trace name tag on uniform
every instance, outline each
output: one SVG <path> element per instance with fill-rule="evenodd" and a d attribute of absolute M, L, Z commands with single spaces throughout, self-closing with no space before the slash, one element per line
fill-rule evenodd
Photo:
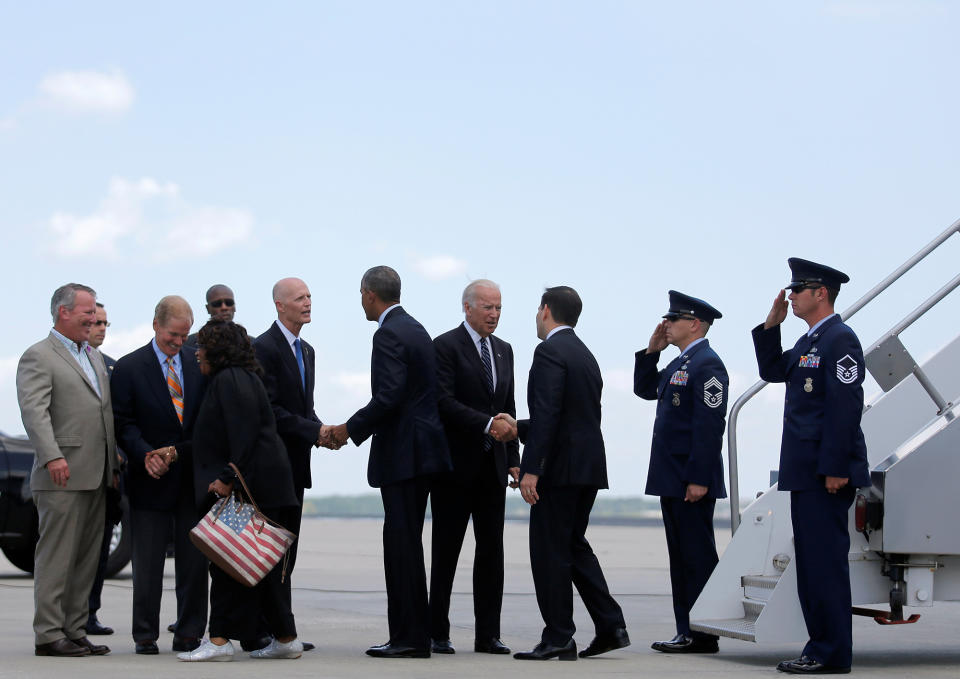
<path fill-rule="evenodd" d="M 820 364 L 821 356 L 817 355 L 801 355 L 799 363 L 799 367 L 804 368 L 819 368 Z"/>
<path fill-rule="evenodd" d="M 689 372 L 682 370 L 677 370 L 671 377 L 669 384 L 672 385 L 684 386 L 687 385 L 689 377 Z"/>

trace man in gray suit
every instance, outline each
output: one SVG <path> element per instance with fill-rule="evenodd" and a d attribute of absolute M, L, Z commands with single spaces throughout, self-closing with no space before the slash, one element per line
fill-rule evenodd
<path fill-rule="evenodd" d="M 88 613 L 88 596 L 95 576 L 103 532 L 106 483 L 117 483 L 118 471 L 108 375 L 101 354 L 87 343 L 94 322 L 96 293 L 86 285 L 68 284 L 56 289 L 50 304 L 54 326 L 48 337 L 29 348 L 20 359 L 16 378 L 18 398 L 25 430 L 36 451 L 31 477 L 31 488 L 39 516 L 39 539 L 35 554 L 34 588 L 35 592 L 35 654 L 39 656 L 106 655 L 110 648 L 89 642 L 84 629 Z"/>

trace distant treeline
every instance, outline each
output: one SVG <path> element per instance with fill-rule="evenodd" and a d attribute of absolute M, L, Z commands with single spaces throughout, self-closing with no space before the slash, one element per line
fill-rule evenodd
<path fill-rule="evenodd" d="M 304 516 L 335 518 L 380 518 L 384 515 L 380 495 L 371 493 L 356 495 L 333 495 L 304 498 Z M 660 507 L 658 499 L 643 497 L 605 497 L 601 495 L 596 501 L 591 516 L 591 521 L 601 523 L 622 523 L 627 524 L 660 523 Z M 518 495 L 508 492 L 506 500 L 506 518 L 510 520 L 526 520 L 529 515 L 529 507 Z M 725 501 L 718 501 L 715 519 L 725 521 L 729 514 L 729 504 Z M 428 504 L 427 517 L 430 518 L 430 508 Z"/>

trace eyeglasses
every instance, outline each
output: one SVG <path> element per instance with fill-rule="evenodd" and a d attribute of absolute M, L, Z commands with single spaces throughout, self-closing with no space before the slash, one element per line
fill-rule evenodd
<path fill-rule="evenodd" d="M 110 327 L 110 322 L 103 320 L 96 320 L 93 324 L 97 326 Z"/>
<path fill-rule="evenodd" d="M 218 308 L 222 306 L 233 307 L 235 303 L 234 299 L 226 298 L 228 299 L 222 299 L 210 301 L 208 304 L 213 307 Z"/>

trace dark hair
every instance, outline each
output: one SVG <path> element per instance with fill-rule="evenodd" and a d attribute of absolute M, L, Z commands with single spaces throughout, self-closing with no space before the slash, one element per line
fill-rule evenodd
<path fill-rule="evenodd" d="M 832 307 L 835 303 L 839 293 L 839 289 L 837 289 L 826 287 L 829 304 L 830 303 Z"/>
<path fill-rule="evenodd" d="M 558 323 L 575 327 L 582 309 L 582 302 L 578 294 L 573 288 L 566 286 L 556 286 L 545 290 L 541 299 L 541 308 L 545 305 L 550 308 L 552 319 Z"/>
<path fill-rule="evenodd" d="M 198 332 L 198 346 L 204 350 L 206 360 L 210 365 L 214 374 L 225 368 L 232 367 L 238 367 L 243 368 L 262 376 L 263 372 L 261 367 L 257 360 L 252 343 L 244 327 L 231 321 L 210 320 Z"/>
<path fill-rule="evenodd" d="M 361 281 L 361 288 L 371 291 L 383 302 L 400 302 L 401 281 L 399 276 L 395 270 L 387 266 L 377 266 L 367 270 L 364 274 Z"/>

